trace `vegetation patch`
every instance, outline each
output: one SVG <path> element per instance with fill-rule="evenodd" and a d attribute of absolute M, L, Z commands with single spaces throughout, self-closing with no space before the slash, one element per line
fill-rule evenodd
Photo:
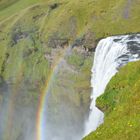
<path fill-rule="evenodd" d="M 140 86 L 139 88 L 140 80 L 140 62 L 132 62 L 134 63 L 130 63 L 119 71 L 113 78 L 108 85 L 106 89 L 104 94 L 97 99 L 97 105 L 105 114 L 104 123 L 94 132 L 85 137 L 84 140 L 94 140 L 92 139 L 99 140 L 119 140 L 117 139 L 124 140 L 134 140 L 132 139 L 139 140 L 140 138 L 139 131 L 140 127 L 140 123 L 139 119 L 140 115 L 140 104 L 139 100 L 140 94 Z"/>

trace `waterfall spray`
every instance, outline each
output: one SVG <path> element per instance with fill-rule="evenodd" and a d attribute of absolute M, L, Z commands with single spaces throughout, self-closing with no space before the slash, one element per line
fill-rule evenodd
<path fill-rule="evenodd" d="M 106 87 L 109 82 L 114 75 L 118 72 L 119 68 L 125 65 L 129 62 L 136 61 L 140 59 L 140 34 L 133 34 L 131 35 L 126 35 L 107 37 L 109 38 L 103 39 L 101 40 L 98 45 L 95 52 L 95 56 L 93 66 L 91 72 L 92 70 L 92 74 L 91 85 L 93 89 L 91 96 L 91 100 L 89 120 L 86 122 L 85 131 L 85 135 L 89 134 L 91 131 L 95 131 L 100 124 L 103 123 L 104 114 L 96 107 L 96 99 L 102 94 L 103 94 Z"/>

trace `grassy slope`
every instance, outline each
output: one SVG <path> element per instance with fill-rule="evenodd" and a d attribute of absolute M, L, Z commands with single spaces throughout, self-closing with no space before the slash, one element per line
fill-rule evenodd
<path fill-rule="evenodd" d="M 29 0 L 31 1 L 25 0 L 1 0 L 0 3 L 0 21 L 4 21 L 3 20 L 12 16 L 15 14 L 16 14 L 20 11 L 32 5 L 42 2 L 44 0 Z"/>
<path fill-rule="evenodd" d="M 126 20 L 123 16 L 124 11 L 127 3 L 123 0 L 106 1 L 102 0 L 101 1 L 95 0 L 94 1 L 90 0 L 85 1 L 83 0 L 78 0 L 66 1 L 68 0 L 54 1 L 61 3 L 56 9 L 50 10 L 49 5 L 53 4 L 53 1 L 47 1 L 39 0 L 41 1 L 33 0 L 30 1 L 26 0 L 20 0 L 0 11 L 0 19 L 2 20 L 0 24 L 0 31 L 1 43 L 0 47 L 1 51 L 0 58 L 0 66 L 1 68 L 5 59 L 5 53 L 12 54 L 9 61 L 15 61 L 20 60 L 19 63 L 25 62 L 23 68 L 28 69 L 24 71 L 26 71 L 25 77 L 29 75 L 33 72 L 33 73 L 37 73 L 38 76 L 34 77 L 34 74 L 32 74 L 34 79 L 39 80 L 37 77 L 43 77 L 48 75 L 36 72 L 38 71 L 34 67 L 34 72 L 30 66 L 27 68 L 26 63 L 30 63 L 31 65 L 38 66 L 35 64 L 37 63 L 34 59 L 38 58 L 41 62 L 38 67 L 41 69 L 45 70 L 48 65 L 44 65 L 43 68 L 42 67 L 46 60 L 44 60 L 43 55 L 48 49 L 48 42 L 50 38 L 67 38 L 71 40 L 71 44 L 76 38 L 78 38 L 91 31 L 94 35 L 95 41 L 106 36 L 116 34 L 122 34 L 132 32 L 136 32 L 140 31 L 139 22 L 139 14 L 140 10 L 138 6 L 140 2 L 137 0 L 133 1 L 132 5 L 130 8 L 129 16 Z M 1 74 L 7 79 L 11 78 L 12 75 L 17 72 L 7 69 L 15 68 L 16 63 L 13 63 L 11 67 L 10 64 L 6 64 L 8 68 Z M 20 33 L 25 33 L 29 36 L 22 39 L 19 39 L 15 44 L 14 37 L 18 37 Z M 26 59 L 22 58 L 21 54 L 28 52 L 31 48 L 33 53 Z M 34 48 L 38 48 L 38 51 L 34 52 Z M 14 55 L 19 51 L 19 55 Z"/>
<path fill-rule="evenodd" d="M 102 96 L 97 99 L 97 106 L 102 110 L 105 112 L 105 119 L 104 124 L 99 127 L 96 131 L 85 138 L 83 139 L 86 140 L 119 140 L 117 139 L 124 140 L 139 140 L 140 138 L 139 132 L 140 128 L 140 119 L 139 121 L 140 115 L 140 99 L 139 101 L 140 93 L 140 85 L 139 87 L 140 81 L 140 62 L 136 62 L 134 63 L 129 63 L 128 65 L 121 69 L 119 73 L 114 77 L 113 78 L 107 87 L 107 88 L 105 92 Z"/>
<path fill-rule="evenodd" d="M 131 32 L 139 32 L 140 30 L 139 22 L 140 16 L 139 0 L 134 0 L 129 8 L 129 13 L 127 17 L 124 16 L 124 13 L 127 3 L 125 0 L 104 1 L 104 0 L 62 0 L 16 0 L 18 1 L 12 0 L 8 1 L 2 0 L 0 3 L 0 71 L 0 75 L 6 82 L 11 83 L 17 83 L 16 87 L 22 86 L 23 90 L 25 86 L 28 91 L 24 91 L 25 93 L 21 95 L 20 103 L 27 104 L 32 103 L 33 100 L 35 100 L 35 105 L 40 94 L 39 90 L 43 88 L 46 80 L 52 71 L 52 67 L 59 57 L 60 53 L 56 51 L 50 47 L 48 42 L 53 38 L 68 38 L 70 41 L 72 45 L 75 39 L 80 38 L 86 34 L 92 33 L 96 41 L 99 39 L 109 35 L 130 33 Z M 79 52 L 76 53 L 80 56 L 76 56 L 74 52 L 67 60 L 70 66 L 74 67 L 78 73 L 76 78 L 72 75 L 68 76 L 67 78 L 72 80 L 75 84 L 72 92 L 86 97 L 84 101 L 82 101 L 86 104 L 85 109 L 87 106 L 87 95 L 90 89 L 90 82 L 85 82 L 90 80 L 90 70 L 92 63 L 92 56 L 86 57 L 87 61 L 86 63 L 80 62 L 84 60 L 82 60 Z M 81 96 L 76 97 L 72 95 L 74 97 L 70 100 L 76 99 L 75 104 L 79 106 L 81 102 Z M 58 8 L 52 9 L 51 10 L 50 5 L 58 2 L 59 4 Z M 53 57 L 54 59 L 52 62 L 50 58 L 46 58 L 46 54 Z M 62 82 L 66 83 L 66 88 L 70 84 L 65 81 Z M 58 90 L 56 86 L 57 91 L 61 90 L 61 85 Z M 14 136 L 14 140 L 18 136 Z M 60 81 L 64 80 L 60 78 Z M 82 93 L 84 90 L 84 94 Z M 21 96 L 25 95 L 24 97 Z"/>
<path fill-rule="evenodd" d="M 8 113 L 8 117 L 12 119 L 12 122 L 10 122 L 10 127 L 8 123 L 4 123 L 8 126 L 4 130 L 7 131 L 0 136 L 1 139 L 6 140 L 24 139 L 28 132 L 31 131 L 29 139 L 33 139 L 32 137 L 34 130 L 35 119 L 36 115 L 35 113 L 38 102 L 38 99 L 44 88 L 45 83 L 50 81 L 46 81 L 51 74 L 52 74 L 53 66 L 58 63 L 58 61 L 64 48 L 52 48 L 47 46 L 49 38 L 45 40 L 44 39 L 43 33 L 48 34 L 48 30 L 44 31 L 46 28 L 48 16 L 49 7 L 47 2 L 43 3 L 43 4 L 34 0 L 35 1 L 31 1 L 21 0 L 4 9 L 0 11 L 0 18 L 2 21 L 0 24 L 0 42 L 1 40 L 0 49 L 0 75 L 6 83 L 10 83 L 9 91 L 13 91 L 11 95 L 12 95 L 11 103 L 13 106 L 8 110 L 12 110 L 12 114 Z M 51 106 L 51 113 L 56 114 L 52 119 L 59 123 L 63 118 L 62 112 L 58 112 L 62 104 L 64 106 L 63 98 L 65 94 L 65 99 L 69 105 L 70 112 L 67 113 L 73 114 L 73 118 L 68 120 L 68 122 L 79 121 L 80 132 L 83 127 L 84 115 L 87 110 L 89 102 L 90 84 L 90 69 L 92 65 L 92 56 L 86 56 L 87 60 L 81 59 L 83 60 L 78 59 L 75 64 L 76 57 L 72 55 L 65 59 L 68 61 L 68 66 L 73 68 L 77 73 L 71 73 L 71 69 L 66 70 L 57 78 L 60 83 L 55 83 L 55 86 L 53 86 L 53 90 Z M 0 90 L 0 100 L 2 104 L 7 93 Z M 30 123 L 29 130 L 30 131 L 26 132 L 26 127 Z M 85 56 L 77 52 L 80 58 Z M 64 87 L 70 91 L 68 95 L 67 92 Z M 82 103 L 83 108 L 79 108 Z M 26 119 L 29 113 L 29 119 Z M 72 81 L 73 85 L 69 86 Z M 33 118 L 30 121 L 30 116 Z M 21 117 L 21 120 L 17 119 Z M 64 130 L 62 123 L 61 125 Z M 70 61 L 66 59 L 71 59 Z M 53 3 L 52 1 L 49 3 Z M 51 12 L 49 16 L 51 16 Z M 52 17 L 48 17 L 51 19 Z M 15 126 L 14 124 L 18 124 Z"/>

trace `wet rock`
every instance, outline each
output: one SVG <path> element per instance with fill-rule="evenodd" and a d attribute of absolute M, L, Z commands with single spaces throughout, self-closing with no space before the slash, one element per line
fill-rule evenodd
<path fill-rule="evenodd" d="M 85 40 L 84 35 L 83 37 L 76 39 L 73 44 L 72 47 L 81 46 L 84 44 Z"/>
<path fill-rule="evenodd" d="M 37 52 L 38 50 L 38 48 L 31 48 L 33 49 L 29 49 L 23 52 L 23 58 L 25 58 L 29 56 L 34 52 Z"/>
<path fill-rule="evenodd" d="M 80 46 L 84 47 L 85 51 L 90 52 L 94 52 L 96 47 L 96 42 L 94 34 L 95 33 L 89 32 L 87 33 L 80 38 L 76 39 L 73 44 L 72 47 L 82 47 Z"/>
<path fill-rule="evenodd" d="M 56 3 L 49 5 L 49 8 L 52 10 L 57 9 L 55 8 L 59 8 L 57 7 L 61 4 L 59 3 Z"/>
<path fill-rule="evenodd" d="M 2 64 L 1 69 L 1 75 L 5 70 L 6 64 L 10 55 L 8 54 L 10 53 L 6 53 L 5 56 L 5 58 Z"/>
<path fill-rule="evenodd" d="M 45 15 L 45 13 L 41 13 L 41 14 L 33 16 L 33 20 L 35 21 L 40 19 L 41 17 Z"/>
<path fill-rule="evenodd" d="M 47 46 L 53 48 L 62 47 L 63 49 L 64 46 L 68 46 L 69 42 L 69 39 L 67 38 L 51 37 L 50 37 L 48 41 Z"/>

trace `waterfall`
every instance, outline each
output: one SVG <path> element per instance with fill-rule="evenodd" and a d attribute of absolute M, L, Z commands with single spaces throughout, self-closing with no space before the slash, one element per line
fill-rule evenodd
<path fill-rule="evenodd" d="M 96 107 L 96 99 L 102 94 L 103 94 L 107 85 L 113 76 L 118 72 L 119 68 L 125 65 L 129 62 L 136 61 L 140 59 L 140 34 L 133 34 L 131 35 L 124 35 L 108 37 L 104 39 L 101 40 L 97 46 L 95 53 L 95 56 L 93 66 L 91 72 L 92 70 L 92 74 L 91 85 L 93 89 L 91 96 L 91 101 L 90 110 L 89 119 L 86 123 L 85 128 L 85 135 L 89 134 L 91 131 L 95 131 L 98 126 L 102 123 L 103 123 L 104 114 Z"/>

